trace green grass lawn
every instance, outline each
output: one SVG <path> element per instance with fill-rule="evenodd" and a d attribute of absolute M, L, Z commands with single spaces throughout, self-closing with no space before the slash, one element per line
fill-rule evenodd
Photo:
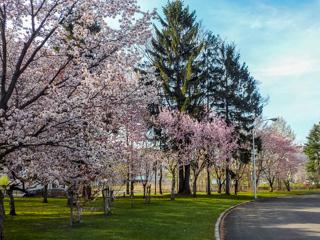
<path fill-rule="evenodd" d="M 104 217 L 102 210 L 102 201 L 98 200 L 90 205 L 83 213 L 82 223 L 73 227 L 69 227 L 68 222 L 69 210 L 66 206 L 66 199 L 49 199 L 49 204 L 43 204 L 40 198 L 17 198 L 16 203 L 17 217 L 6 216 L 5 225 L 5 235 L 7 240 L 28 240 L 71 239 L 82 240 L 109 239 L 132 240 L 155 239 L 172 240 L 187 239 L 201 240 L 214 239 L 214 225 L 220 213 L 231 206 L 252 199 L 252 195 L 248 193 L 243 193 L 238 197 L 213 194 L 210 198 L 202 195 L 196 198 L 188 197 L 179 197 L 175 201 L 171 201 L 166 198 L 152 198 L 151 204 L 145 204 L 141 198 L 134 199 L 134 208 L 131 208 L 129 199 L 116 199 L 113 206 L 113 215 L 109 217 Z M 260 193 L 258 197 L 268 197 L 281 196 L 295 194 L 304 194 L 308 192 L 304 191 L 293 191 L 291 192 Z M 8 210 L 8 202 L 6 201 L 6 210 Z"/>

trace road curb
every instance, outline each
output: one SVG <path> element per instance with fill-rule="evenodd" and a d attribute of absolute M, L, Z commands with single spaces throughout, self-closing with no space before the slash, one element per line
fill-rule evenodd
<path fill-rule="evenodd" d="M 215 224 L 215 240 L 224 240 L 224 236 L 221 234 L 222 226 L 223 226 L 222 224 L 225 217 L 235 208 L 239 206 L 253 202 L 255 201 L 251 200 L 249 201 L 243 202 L 235 205 L 227 209 L 219 215 L 219 216 Z"/>
<path fill-rule="evenodd" d="M 219 215 L 219 217 L 216 222 L 215 225 L 214 236 L 215 234 L 215 240 L 224 240 L 223 231 L 223 222 L 225 217 L 235 208 L 242 205 L 254 202 L 256 202 L 268 200 L 283 198 L 290 198 L 300 196 L 304 196 L 309 195 L 320 194 L 316 192 L 311 192 L 313 193 L 303 194 L 297 194 L 280 196 L 263 198 L 259 198 L 255 200 L 246 201 L 235 205 L 227 209 Z"/>

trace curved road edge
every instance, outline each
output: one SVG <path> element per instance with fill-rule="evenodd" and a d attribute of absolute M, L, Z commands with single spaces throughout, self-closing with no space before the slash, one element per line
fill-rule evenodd
<path fill-rule="evenodd" d="M 247 204 L 254 201 L 255 200 L 249 200 L 251 201 L 246 201 L 232 206 L 221 213 L 218 218 L 215 224 L 215 228 L 214 232 L 215 240 L 224 240 L 224 237 L 222 233 L 223 222 L 225 217 L 235 208 L 242 205 Z"/>

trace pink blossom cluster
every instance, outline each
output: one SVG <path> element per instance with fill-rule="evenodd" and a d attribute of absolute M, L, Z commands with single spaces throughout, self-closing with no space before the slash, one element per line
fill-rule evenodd
<path fill-rule="evenodd" d="M 178 159 L 184 163 L 188 163 L 194 159 L 196 159 L 199 153 L 208 155 L 209 159 L 217 163 L 223 163 L 226 159 L 230 158 L 232 153 L 236 146 L 235 140 L 233 136 L 233 128 L 228 126 L 225 121 L 213 114 L 207 121 L 197 121 L 187 114 L 175 111 L 163 110 L 159 116 L 159 121 L 164 130 L 164 133 L 169 137 L 169 146 L 177 151 L 180 159 Z"/>
<path fill-rule="evenodd" d="M 100 0 L 6 1 L 0 0 L 1 81 L 0 104 L 0 164 L 22 179 L 40 179 L 45 182 L 58 179 L 61 184 L 71 185 L 79 182 L 100 181 L 112 181 L 116 179 L 127 157 L 128 139 L 136 147 L 144 136 L 145 129 L 144 120 L 146 105 L 157 90 L 151 86 L 147 87 L 142 84 L 136 69 L 143 56 L 138 46 L 144 45 L 151 35 L 150 23 L 155 13 L 143 12 L 134 0 Z M 150 73 L 145 78 L 152 77 Z"/>
<path fill-rule="evenodd" d="M 304 159 L 301 154 L 301 149 L 295 144 L 293 140 L 271 127 L 268 127 L 263 129 L 259 130 L 258 135 L 261 139 L 262 143 L 262 147 L 261 151 L 258 155 L 258 161 L 260 161 L 261 168 L 263 173 L 267 179 L 274 180 L 275 178 L 279 178 L 283 180 L 291 180 L 298 169 L 304 161 Z"/>

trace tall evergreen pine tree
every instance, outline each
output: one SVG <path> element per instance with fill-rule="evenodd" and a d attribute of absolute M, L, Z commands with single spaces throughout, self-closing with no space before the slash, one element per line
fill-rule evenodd
<path fill-rule="evenodd" d="M 214 58 L 209 61 L 215 61 L 214 64 L 210 64 L 209 75 L 207 87 L 207 94 L 211 108 L 212 108 L 221 116 L 225 119 L 228 124 L 232 124 L 235 128 L 235 136 L 238 140 L 240 147 L 251 142 L 252 134 L 251 132 L 254 121 L 256 117 L 261 115 L 263 106 L 262 101 L 263 100 L 258 90 L 256 80 L 251 76 L 245 63 L 241 64 L 240 61 L 240 54 L 236 52 L 236 47 L 232 44 L 226 44 L 226 42 L 214 40 L 215 41 L 207 42 L 207 47 L 212 49 L 211 54 Z M 239 161 L 243 161 L 243 156 L 248 156 L 248 150 L 239 147 L 238 151 L 233 156 Z M 230 195 L 230 170 L 228 165 L 226 168 L 226 178 L 225 185 L 226 193 Z M 251 160 L 246 158 L 245 163 Z"/>
<path fill-rule="evenodd" d="M 156 68 L 157 78 L 162 83 L 162 105 L 171 109 L 176 109 L 182 112 L 186 112 L 196 118 L 200 118 L 203 108 L 201 105 L 201 100 L 204 94 L 201 90 L 201 84 L 204 82 L 206 74 L 203 67 L 204 61 L 200 57 L 204 44 L 199 36 L 200 25 L 196 21 L 196 15 L 194 11 L 190 12 L 188 7 L 184 6 L 183 2 L 179 0 L 175 0 L 167 4 L 163 9 L 163 18 L 158 16 L 161 27 L 160 29 L 155 25 L 155 35 L 152 41 L 152 46 L 149 51 L 151 57 L 152 65 Z M 184 194 L 190 194 L 190 165 L 184 165 L 180 164 L 179 171 L 179 193 Z"/>
<path fill-rule="evenodd" d="M 309 176 L 309 179 L 314 183 L 319 186 L 320 184 L 320 123 L 316 124 L 315 124 L 310 132 L 309 136 L 307 138 L 307 142 L 304 148 L 304 152 L 308 157 L 307 167 L 307 171 Z"/>

